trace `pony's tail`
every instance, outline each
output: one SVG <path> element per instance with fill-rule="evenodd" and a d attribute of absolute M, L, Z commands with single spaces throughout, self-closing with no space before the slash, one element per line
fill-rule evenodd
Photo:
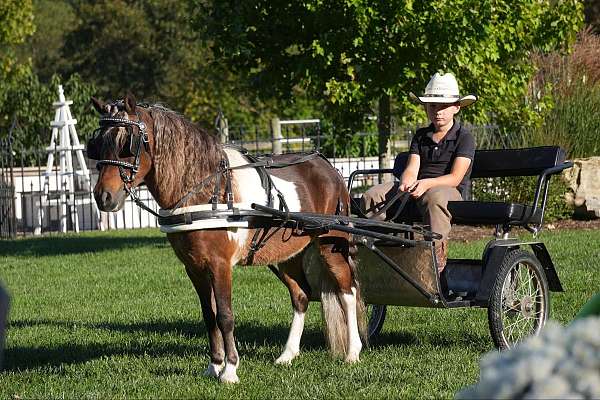
<path fill-rule="evenodd" d="M 321 290 L 321 305 L 324 322 L 325 336 L 331 352 L 336 356 L 344 357 L 348 351 L 349 334 L 346 319 L 346 314 L 339 298 L 339 289 L 329 273 L 324 269 L 322 269 Z M 366 315 L 366 307 L 362 300 L 359 283 L 356 279 L 356 267 L 353 259 L 349 256 L 349 262 L 353 278 L 353 287 L 355 288 L 356 300 L 356 312 L 359 331 L 363 344 L 368 345 L 368 339 Z"/>
<path fill-rule="evenodd" d="M 330 350 L 334 356 L 344 357 L 347 353 L 348 349 L 348 331 L 346 321 L 346 315 L 339 299 L 337 286 L 328 272 L 323 270 L 321 282 L 321 306 L 324 323 L 324 333 Z"/>

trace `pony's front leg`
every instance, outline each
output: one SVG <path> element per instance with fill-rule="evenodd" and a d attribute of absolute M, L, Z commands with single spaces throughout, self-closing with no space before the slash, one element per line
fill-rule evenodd
<path fill-rule="evenodd" d="M 210 360 L 209 364 L 204 372 L 204 376 L 218 377 L 220 373 L 225 365 L 224 358 L 224 348 L 222 336 L 216 322 L 216 305 L 212 285 L 208 271 L 200 271 L 193 267 L 186 266 L 186 271 L 195 288 L 200 300 L 203 318 L 209 336 L 210 356 Z"/>
<path fill-rule="evenodd" d="M 303 332 L 305 316 L 308 307 L 309 301 L 307 294 L 309 285 L 306 281 L 302 268 L 302 256 L 298 255 L 284 263 L 279 265 L 279 271 L 276 273 L 280 280 L 285 284 L 289 291 L 293 309 L 293 317 L 288 338 L 282 354 L 276 359 L 275 363 L 280 364 L 290 364 L 293 359 L 299 354 L 301 337 Z"/>
<path fill-rule="evenodd" d="M 232 266 L 228 263 L 224 261 L 215 263 L 211 267 L 212 277 L 212 281 L 217 312 L 216 318 L 218 327 L 222 335 L 225 353 L 225 366 L 219 376 L 220 381 L 226 383 L 235 383 L 240 382 L 236 372 L 239 365 L 239 356 L 235 345 L 235 341 L 233 332 L 234 328 L 234 319 L 231 304 L 232 280 Z"/>

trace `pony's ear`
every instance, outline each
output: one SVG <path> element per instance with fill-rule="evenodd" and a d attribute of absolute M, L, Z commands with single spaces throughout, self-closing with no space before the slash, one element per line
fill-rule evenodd
<path fill-rule="evenodd" d="M 125 98 L 125 111 L 129 114 L 134 114 L 136 109 L 136 100 L 134 96 L 131 92 L 128 92 Z"/>
<path fill-rule="evenodd" d="M 106 103 L 105 103 L 100 100 L 96 99 L 95 97 L 91 97 L 91 102 L 93 106 L 98 113 L 102 114 L 106 113 Z"/>

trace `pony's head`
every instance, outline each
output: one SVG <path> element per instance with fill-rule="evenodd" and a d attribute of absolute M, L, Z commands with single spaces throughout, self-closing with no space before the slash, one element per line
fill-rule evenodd
<path fill-rule="evenodd" d="M 97 167 L 99 171 L 99 177 L 94 190 L 94 196 L 99 209 L 103 211 L 119 211 L 123 206 L 130 189 L 141 184 L 153 165 L 150 154 L 153 142 L 151 118 L 145 109 L 137 105 L 133 95 L 129 94 L 124 99 L 110 103 L 105 103 L 92 97 L 91 103 L 100 115 L 99 126 L 87 143 L 87 154 L 90 159 L 98 160 Z"/>

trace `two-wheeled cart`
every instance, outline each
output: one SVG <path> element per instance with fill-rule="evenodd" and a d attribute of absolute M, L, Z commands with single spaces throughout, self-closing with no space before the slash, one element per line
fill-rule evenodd
<path fill-rule="evenodd" d="M 475 201 L 450 202 L 448 207 L 452 214 L 454 223 L 495 226 L 495 234 L 482 251 L 481 259 L 449 259 L 446 268 L 447 287 L 443 290 L 438 273 L 433 240 L 439 237 L 414 221 L 419 221 L 419 215 L 406 215 L 401 209 L 391 213 L 397 215 L 396 222 L 380 222 L 357 216 L 348 217 L 303 213 L 293 213 L 255 205 L 255 210 L 270 215 L 276 224 L 286 220 L 288 225 L 307 231 L 339 230 L 351 233 L 359 248 L 358 278 L 364 299 L 370 306 L 369 335 L 376 335 L 381 329 L 385 320 L 387 306 L 415 306 L 435 308 L 449 308 L 468 307 L 487 308 L 491 335 L 497 348 L 508 348 L 525 337 L 539 332 L 548 318 L 550 305 L 549 291 L 562 292 L 563 288 L 546 246 L 536 236 L 542 228 L 550 177 L 571 166 L 571 162 L 565 161 L 565 151 L 555 146 L 505 150 L 481 150 L 476 152 L 472 170 L 472 178 L 487 178 L 513 176 L 538 176 L 537 185 L 531 204 Z M 397 157 L 394 169 L 356 170 L 349 179 L 350 190 L 357 176 L 401 172 L 408 156 L 405 152 Z M 524 241 L 509 237 L 513 227 L 523 227 L 532 233 L 533 240 Z M 318 271 L 307 270 L 307 278 L 314 292 L 319 290 Z M 361 213 L 353 206 L 355 213 Z"/>

